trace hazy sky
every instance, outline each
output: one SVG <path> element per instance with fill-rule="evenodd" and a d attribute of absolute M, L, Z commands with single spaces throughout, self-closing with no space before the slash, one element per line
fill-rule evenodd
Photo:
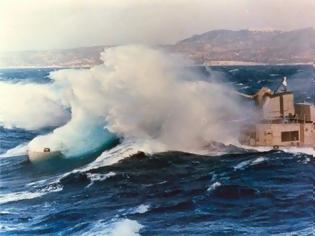
<path fill-rule="evenodd" d="M 0 0 L 0 51 L 15 50 L 65 48 L 84 46 L 137 43 L 155 44 L 172 43 L 192 35 L 215 29 L 243 29 L 247 28 L 258 29 L 278 29 L 287 30 L 308 27 L 315 27 L 315 0 Z"/>

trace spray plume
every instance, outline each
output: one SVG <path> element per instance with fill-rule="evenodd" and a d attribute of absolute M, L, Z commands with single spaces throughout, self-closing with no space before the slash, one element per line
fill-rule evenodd
<path fill-rule="evenodd" d="M 33 150 L 40 150 L 44 147 L 49 147 L 55 150 L 60 150 L 67 156 L 74 156 L 99 148 L 114 138 L 114 134 L 120 137 L 148 140 L 152 140 L 167 150 L 195 151 L 212 141 L 227 143 L 235 143 L 239 133 L 238 126 L 233 122 L 247 113 L 246 109 L 240 105 L 237 97 L 230 93 L 230 88 L 219 83 L 211 83 L 200 80 L 199 75 L 195 73 L 185 66 L 185 62 L 179 55 L 170 55 L 154 49 L 142 46 L 123 46 L 107 49 L 100 57 L 105 63 L 88 69 L 69 69 L 52 72 L 50 76 L 54 83 L 45 88 L 46 93 L 40 93 L 40 106 L 48 106 L 51 114 L 60 114 L 59 107 L 68 107 L 71 111 L 71 119 L 64 125 L 45 135 L 36 137 L 28 146 Z M 36 117 L 31 124 L 20 123 L 19 127 L 29 128 L 39 125 Z M 54 105 L 56 102 L 56 107 L 46 104 L 48 94 L 52 94 Z M 39 114 L 40 120 L 51 119 L 47 114 Z M 56 120 L 61 116 L 63 120 L 67 118 L 67 113 L 65 109 L 63 114 L 58 116 Z M 35 108 L 27 105 L 28 114 Z"/>
<path fill-rule="evenodd" d="M 59 126 L 66 123 L 70 117 L 70 113 L 65 108 L 56 95 L 51 89 L 50 85 L 28 84 L 16 84 L 0 82 L 0 125 L 6 128 L 22 128 L 30 130 L 52 126 Z"/>

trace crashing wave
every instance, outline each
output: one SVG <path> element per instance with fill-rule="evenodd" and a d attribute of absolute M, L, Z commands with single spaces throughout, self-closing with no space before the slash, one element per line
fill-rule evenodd
<path fill-rule="evenodd" d="M 0 100 L 11 107 L 0 105 L 0 117 L 0 122 L 8 127 L 18 127 L 28 129 L 36 129 L 56 125 L 60 127 L 45 135 L 40 135 L 29 143 L 28 148 L 34 151 L 42 151 L 48 148 L 53 152 L 60 151 L 65 158 L 81 156 L 100 149 L 105 150 L 104 146 L 117 137 L 132 138 L 143 140 L 149 139 L 166 146 L 168 150 L 191 151 L 197 151 L 211 141 L 226 143 L 234 143 L 237 138 L 238 128 L 230 121 L 249 113 L 246 108 L 240 105 L 238 97 L 230 92 L 231 88 L 218 82 L 207 82 L 202 79 L 199 74 L 186 66 L 187 62 L 179 56 L 167 54 L 158 50 L 142 46 L 123 46 L 107 49 L 101 56 L 103 64 L 87 69 L 70 69 L 55 71 L 50 74 L 51 84 L 7 84 L 1 81 L 0 90 L 10 89 L 10 93 L 1 93 Z M 36 104 L 29 102 L 36 100 Z M 19 110 L 18 114 L 13 112 Z"/>
<path fill-rule="evenodd" d="M 111 223 L 107 223 L 102 221 L 94 222 L 93 222 L 92 226 L 88 230 L 84 230 L 84 232 L 81 232 L 80 235 L 85 236 L 95 236 L 99 235 L 114 236 L 136 236 L 140 235 L 139 232 L 143 227 L 144 226 L 134 220 L 126 219 L 120 219 L 115 222 Z"/>

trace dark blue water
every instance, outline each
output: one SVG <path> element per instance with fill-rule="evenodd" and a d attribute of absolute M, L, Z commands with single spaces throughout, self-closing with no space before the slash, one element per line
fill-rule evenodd
<path fill-rule="evenodd" d="M 291 153 L 280 151 L 261 152 L 250 150 L 235 149 L 227 154 L 215 156 L 207 156 L 178 152 L 168 152 L 149 155 L 142 153 L 130 152 L 131 146 L 117 146 L 107 152 L 106 157 L 100 160 L 92 156 L 84 160 L 70 161 L 66 163 L 49 163 L 45 166 L 39 166 L 28 162 L 26 156 L 0 157 L 0 235 L 134 235 L 138 233 L 142 235 L 314 235 L 315 205 L 314 185 L 315 181 L 315 160 L 313 156 L 301 153 Z M 263 85 L 275 89 L 283 76 L 289 77 L 289 88 L 296 92 L 298 101 L 313 102 L 314 76 L 314 68 L 307 66 L 255 66 L 251 67 L 214 67 L 210 72 L 202 68 L 196 68 L 210 81 L 209 74 L 235 86 L 240 92 L 253 93 Z M 53 69 L 28 69 L 26 70 L 0 70 L 1 81 L 13 83 L 21 82 L 28 83 L 49 83 L 48 73 Z M 27 142 L 39 134 L 48 130 L 27 131 L 20 129 L 6 129 L 0 126 L 0 152 L 3 153 L 16 146 Z M 111 159 L 120 161 L 112 165 Z"/>

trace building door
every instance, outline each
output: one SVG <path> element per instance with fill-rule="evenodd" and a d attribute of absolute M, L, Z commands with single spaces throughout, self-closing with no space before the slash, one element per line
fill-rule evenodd
<path fill-rule="evenodd" d="M 269 146 L 273 146 L 274 145 L 273 140 L 273 135 L 272 131 L 268 130 L 270 131 L 266 131 L 265 136 L 265 145 Z"/>

